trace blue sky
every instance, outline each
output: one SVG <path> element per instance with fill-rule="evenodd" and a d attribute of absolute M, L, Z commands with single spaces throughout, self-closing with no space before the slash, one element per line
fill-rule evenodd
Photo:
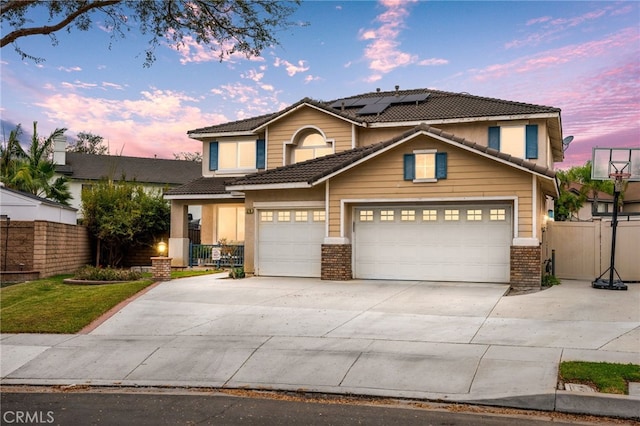
<path fill-rule="evenodd" d="M 592 146 L 640 147 L 640 1 L 600 1 L 417 2 L 389 1 L 304 1 L 293 17 L 294 21 L 309 22 L 307 26 L 289 29 L 278 34 L 280 45 L 267 49 L 257 58 L 232 57 L 221 63 L 215 53 L 189 42 L 180 52 L 165 44 L 156 50 L 157 61 L 149 68 L 143 68 L 146 39 L 133 29 L 124 39 L 112 40 L 98 21 L 91 32 L 59 33 L 57 46 L 52 46 L 48 36 L 31 36 L 17 42 L 26 53 L 46 59 L 41 63 L 21 59 L 10 45 L 1 50 L 1 114 L 4 136 L 19 122 L 27 132 L 37 120 L 40 135 L 47 135 L 56 128 L 64 126 L 70 139 L 83 130 L 105 137 L 112 154 L 147 157 L 173 158 L 173 153 L 202 150 L 199 143 L 186 137 L 187 130 L 277 111 L 305 97 L 327 100 L 373 91 L 395 89 L 429 88 L 552 106 L 561 108 L 564 134 L 576 137 L 560 167 L 581 165 L 591 157 Z"/>

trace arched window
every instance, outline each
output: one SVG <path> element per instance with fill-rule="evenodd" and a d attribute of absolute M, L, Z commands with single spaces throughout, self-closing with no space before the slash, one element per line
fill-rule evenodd
<path fill-rule="evenodd" d="M 315 129 L 310 128 L 300 132 L 296 136 L 293 142 L 290 146 L 291 153 L 290 158 L 290 164 L 297 163 L 331 154 L 333 154 L 334 150 L 332 141 L 327 141 L 322 133 Z"/>

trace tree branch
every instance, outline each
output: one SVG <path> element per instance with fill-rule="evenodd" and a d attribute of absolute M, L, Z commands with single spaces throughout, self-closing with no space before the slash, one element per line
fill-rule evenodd
<path fill-rule="evenodd" d="M 79 16 L 91 10 L 119 3 L 123 0 L 106 0 L 102 1 L 98 1 L 84 5 L 55 25 L 27 28 L 22 28 L 14 31 L 4 36 L 0 41 L 0 49 L 8 44 L 13 42 L 19 38 L 37 34 L 46 35 L 58 31 L 71 23 Z"/>

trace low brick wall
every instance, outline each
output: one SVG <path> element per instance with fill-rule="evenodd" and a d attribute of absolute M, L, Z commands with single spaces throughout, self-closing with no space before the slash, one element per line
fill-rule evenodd
<path fill-rule="evenodd" d="M 542 272 L 541 255 L 541 247 L 537 246 L 511 246 L 510 253 L 510 280 L 511 288 L 515 290 L 521 290 L 525 291 L 534 290 L 540 290 L 541 286 L 541 276 Z"/>
<path fill-rule="evenodd" d="M 352 245 L 350 244 L 338 245 L 322 244 L 321 255 L 321 279 L 326 280 L 343 281 L 352 279 Z"/>
<path fill-rule="evenodd" d="M 38 271 L 40 277 L 44 277 L 73 272 L 83 266 L 91 263 L 91 250 L 89 233 L 87 227 L 44 221 L 11 221 L 8 229 L 5 221 L 1 223 L 0 251 L 1 269 L 5 271 Z"/>

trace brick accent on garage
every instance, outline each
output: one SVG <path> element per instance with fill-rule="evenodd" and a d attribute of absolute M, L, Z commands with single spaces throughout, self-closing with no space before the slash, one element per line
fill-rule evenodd
<path fill-rule="evenodd" d="M 540 290 L 541 286 L 541 275 L 542 271 L 541 260 L 541 247 L 537 246 L 511 246 L 510 253 L 510 283 L 512 289 L 525 291 L 534 290 Z"/>
<path fill-rule="evenodd" d="M 343 281 L 352 279 L 352 244 L 323 244 L 321 254 L 321 279 L 326 280 Z"/>

